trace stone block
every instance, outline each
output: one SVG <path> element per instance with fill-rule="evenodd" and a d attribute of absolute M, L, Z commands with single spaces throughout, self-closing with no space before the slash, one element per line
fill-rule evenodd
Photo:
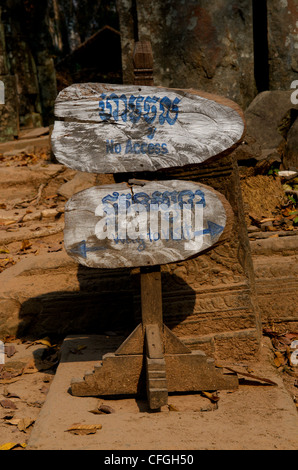
<path fill-rule="evenodd" d="M 267 14 L 268 36 L 269 88 L 273 90 L 288 90 L 290 86 L 291 82 L 298 79 L 297 37 L 298 8 L 296 0 L 272 0 L 267 3 Z"/>
<path fill-rule="evenodd" d="M 0 142 L 10 141 L 17 137 L 19 133 L 19 119 L 18 108 L 19 108 L 17 95 L 16 82 L 15 76 L 9 75 L 0 75 L 0 80 L 4 83 L 5 91 L 5 104 L 0 106 Z"/>
<path fill-rule="evenodd" d="M 96 183 L 96 175 L 84 172 L 77 171 L 71 180 L 65 183 L 59 188 L 58 193 L 68 199 L 76 193 L 78 192 L 94 186 Z"/>
<path fill-rule="evenodd" d="M 134 38 L 134 21 L 138 26 L 138 35 L 140 41 L 150 40 L 152 46 L 154 66 L 154 81 L 155 85 L 170 87 L 203 89 L 205 91 L 222 95 L 234 100 L 242 107 L 246 107 L 256 94 L 254 75 L 253 40 L 252 27 L 252 11 L 251 2 L 245 1 L 226 2 L 214 0 L 204 0 L 199 2 L 192 0 L 186 2 L 165 0 L 152 2 L 147 0 L 138 0 L 136 11 L 132 8 L 132 2 L 124 0 L 118 0 L 117 4 L 119 13 L 122 48 L 123 74 L 125 83 L 133 83 L 132 56 Z"/>
<path fill-rule="evenodd" d="M 49 57 L 43 57 L 43 62 L 41 65 L 37 65 L 37 72 L 39 87 L 40 98 L 44 125 L 48 126 L 54 122 L 54 106 L 55 100 L 57 96 L 56 75 L 54 63 L 53 59 Z"/>
<path fill-rule="evenodd" d="M 291 127 L 287 135 L 287 142 L 285 152 L 284 160 L 284 164 L 285 168 L 289 169 L 289 168 L 298 170 L 298 118 L 297 118 L 294 123 Z"/>
<path fill-rule="evenodd" d="M 4 26 L 2 22 L 1 24 L 1 6 L 0 8 L 0 75 L 4 75 L 8 74 L 8 66 L 7 61 L 6 46 L 5 37 Z"/>
<path fill-rule="evenodd" d="M 292 90 L 275 90 L 273 91 L 265 91 L 257 95 L 245 111 L 245 117 L 247 128 L 247 134 L 255 139 L 262 149 L 270 149 L 277 148 L 285 144 L 286 134 L 283 130 L 288 125 L 289 111 L 292 109 L 298 109 L 298 105 L 292 104 L 291 99 Z"/>
<path fill-rule="evenodd" d="M 298 289 L 298 235 L 288 236 L 285 235 L 281 237 L 257 240 L 251 242 L 254 267 L 256 279 L 256 288 L 263 327 L 264 326 L 272 328 L 274 324 L 277 331 L 281 332 L 292 331 L 297 331 L 298 325 L 297 293 Z"/>

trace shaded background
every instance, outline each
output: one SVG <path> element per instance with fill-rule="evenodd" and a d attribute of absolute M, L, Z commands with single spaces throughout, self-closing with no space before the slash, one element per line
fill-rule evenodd
<path fill-rule="evenodd" d="M 136 40 L 151 40 L 154 62 L 154 80 L 156 85 L 187 88 L 193 87 L 225 96 L 234 100 L 245 109 L 258 93 L 265 90 L 289 90 L 292 81 L 298 78 L 297 37 L 298 5 L 296 0 L 157 0 L 153 2 L 146 0 L 0 0 L 0 78 L 6 85 L 6 106 L 0 117 L 1 132 L 0 141 L 17 138 L 20 128 L 47 126 L 53 123 L 53 106 L 58 91 L 72 83 L 91 81 L 111 83 L 133 83 L 132 51 Z"/>

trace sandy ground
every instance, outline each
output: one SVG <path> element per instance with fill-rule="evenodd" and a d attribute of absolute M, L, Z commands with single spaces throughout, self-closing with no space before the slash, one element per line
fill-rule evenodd
<path fill-rule="evenodd" d="M 217 402 L 207 397 L 203 393 L 181 394 L 170 394 L 167 404 L 158 412 L 149 410 L 146 397 L 74 397 L 68 392 L 72 378 L 81 378 L 87 370 L 92 370 L 100 349 L 103 353 L 116 347 L 118 338 L 102 337 L 67 338 L 61 348 L 51 348 L 44 344 L 14 344 L 16 352 L 5 364 L 6 369 L 12 371 L 25 366 L 22 374 L 0 382 L 0 402 L 6 404 L 7 408 L 0 407 L 0 446 L 9 443 L 19 444 L 16 449 L 39 450 L 154 450 L 295 450 L 298 445 L 298 416 L 292 393 L 296 391 L 295 378 L 281 374 L 273 364 L 272 346 L 269 338 L 264 338 L 260 360 L 253 364 L 228 364 L 239 371 L 252 374 L 274 381 L 277 385 L 271 385 L 261 381 L 239 375 L 239 388 L 234 391 L 217 391 Z M 93 430 L 91 434 L 82 431 L 75 434 L 67 430 L 74 424 L 87 425 L 101 425 L 101 429 Z M 40 370 L 55 363 L 54 349 L 60 353 L 59 368 Z M 107 405 L 109 413 L 93 413 L 102 405 Z M 285 387 L 284 378 L 291 379 Z"/>

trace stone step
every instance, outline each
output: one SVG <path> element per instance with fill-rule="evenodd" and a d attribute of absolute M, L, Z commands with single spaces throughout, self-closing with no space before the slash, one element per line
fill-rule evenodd
<path fill-rule="evenodd" d="M 137 275 L 125 269 L 113 270 L 104 270 L 90 269 L 78 266 L 63 250 L 57 253 L 49 253 L 45 255 L 31 255 L 0 274 L 0 311 L 1 325 L 0 334 L 23 334 L 29 332 L 37 337 L 71 331 L 77 333 L 95 328 L 99 331 L 121 331 L 128 336 L 135 327 L 135 299 L 139 297 Z M 194 309 L 190 299 L 191 317 L 181 318 L 181 302 L 187 306 L 185 290 L 171 289 L 168 285 L 163 297 L 164 321 L 182 341 L 193 350 L 201 349 L 217 360 L 232 356 L 236 359 L 246 358 L 256 353 L 254 346 L 257 333 L 254 324 L 249 325 L 245 316 L 241 317 L 239 312 L 231 304 L 226 306 L 228 327 L 226 326 L 221 303 L 217 306 L 221 311 L 221 317 L 216 313 L 214 301 L 215 290 L 210 286 L 198 292 L 198 306 Z M 251 242 L 255 275 L 257 297 L 262 324 L 266 325 L 271 322 L 277 323 L 280 328 L 297 330 L 298 324 L 297 298 L 298 284 L 298 244 L 296 235 Z M 232 293 L 229 286 L 225 286 L 225 290 L 221 291 L 220 298 L 229 293 L 229 300 L 242 294 L 241 290 L 235 288 Z M 60 226 L 56 223 L 52 223 L 53 231 L 60 230 L 62 240 L 63 222 Z M 172 320 L 177 315 L 177 321 L 170 325 L 167 320 Z M 206 307 L 210 308 L 210 313 L 206 312 Z M 204 313 L 198 308 L 202 307 Z"/>
<path fill-rule="evenodd" d="M 49 148 L 50 144 L 49 135 L 44 135 L 44 136 L 28 138 L 26 139 L 21 139 L 0 143 L 0 154 L 8 154 L 14 155 L 23 152 L 27 152 L 34 153 L 40 149 Z"/>

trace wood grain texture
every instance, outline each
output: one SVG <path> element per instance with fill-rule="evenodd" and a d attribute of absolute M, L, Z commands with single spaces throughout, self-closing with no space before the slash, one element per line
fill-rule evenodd
<path fill-rule="evenodd" d="M 93 187 L 76 194 L 66 203 L 64 241 L 66 250 L 70 256 L 83 265 L 96 268 L 112 268 L 162 265 L 190 258 L 218 243 L 225 241 L 231 227 L 232 211 L 224 197 L 219 193 L 201 184 L 187 181 L 173 180 L 171 181 L 141 182 L 141 186 L 136 184 L 130 185 L 125 183 Z M 198 213 L 202 218 L 196 226 L 194 215 Z"/>
<path fill-rule="evenodd" d="M 178 167 L 205 162 L 212 158 L 217 157 L 238 145 L 242 140 L 245 130 L 242 110 L 231 100 L 193 90 L 170 89 L 159 87 L 100 84 L 96 83 L 73 84 L 61 91 L 56 99 L 55 110 L 56 119 L 51 139 L 53 151 L 58 161 L 73 169 L 95 173 L 114 173 L 134 171 L 155 171 L 163 168 Z"/>
<path fill-rule="evenodd" d="M 142 323 L 143 327 L 149 325 L 156 324 L 162 333 L 163 326 L 162 309 L 162 294 L 161 273 L 160 266 L 155 266 L 148 268 L 141 268 L 141 295 L 142 317 Z"/>

